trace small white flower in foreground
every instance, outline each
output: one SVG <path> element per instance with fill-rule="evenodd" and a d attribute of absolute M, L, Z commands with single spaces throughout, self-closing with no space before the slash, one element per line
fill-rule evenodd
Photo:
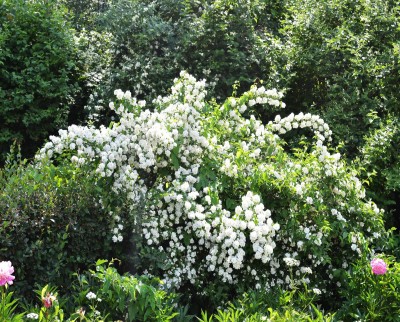
<path fill-rule="evenodd" d="M 87 299 L 92 300 L 97 298 L 96 294 L 92 293 L 94 292 L 89 292 L 86 296 Z"/>
<path fill-rule="evenodd" d="M 34 313 L 30 313 L 26 315 L 26 317 L 27 319 L 38 320 L 39 317 L 38 314 Z"/>

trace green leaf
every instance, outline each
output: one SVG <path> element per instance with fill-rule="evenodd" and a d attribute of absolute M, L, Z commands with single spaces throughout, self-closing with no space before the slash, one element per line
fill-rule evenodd
<path fill-rule="evenodd" d="M 174 169 L 177 170 L 179 169 L 180 165 L 178 157 L 179 151 L 179 146 L 176 146 L 171 152 L 171 159 Z"/>

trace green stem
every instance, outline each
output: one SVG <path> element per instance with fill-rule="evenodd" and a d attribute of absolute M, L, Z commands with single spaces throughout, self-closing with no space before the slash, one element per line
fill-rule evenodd
<path fill-rule="evenodd" d="M 2 313 L 1 317 L 4 319 L 6 318 L 5 315 L 5 307 L 7 303 L 6 302 L 6 297 L 7 283 L 3 286 L 5 287 L 1 287 L 2 291 L 2 299 L 1 303 L 2 309 Z"/>
<path fill-rule="evenodd" d="M 4 314 L 5 300 L 5 291 L 3 287 L 1 287 L 2 291 L 1 304 L 2 310 L 0 318 L 4 318 Z"/>

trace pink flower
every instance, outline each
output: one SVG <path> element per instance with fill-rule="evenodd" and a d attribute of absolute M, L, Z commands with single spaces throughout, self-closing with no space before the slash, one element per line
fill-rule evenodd
<path fill-rule="evenodd" d="M 385 262 L 382 259 L 376 258 L 371 261 L 371 266 L 373 274 L 380 275 L 382 275 L 386 273 L 387 271 L 387 266 Z"/>
<path fill-rule="evenodd" d="M 56 300 L 56 298 L 53 294 L 49 293 L 47 293 L 45 297 L 42 298 L 42 302 L 43 304 L 46 308 L 50 308 L 55 300 Z"/>
<path fill-rule="evenodd" d="M 13 284 L 13 280 L 16 278 L 12 275 L 14 272 L 14 267 L 12 266 L 10 261 L 3 261 L 1 262 L 0 263 L 0 286 L 2 286 L 6 284 L 10 284 L 9 285 Z"/>

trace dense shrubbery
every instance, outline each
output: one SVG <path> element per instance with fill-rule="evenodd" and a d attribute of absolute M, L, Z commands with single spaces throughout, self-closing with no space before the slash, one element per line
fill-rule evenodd
<path fill-rule="evenodd" d="M 0 106 L 0 152 L 3 158 L 8 151 L 11 143 L 15 141 L 22 145 L 24 155 L 33 155 L 37 149 L 50 134 L 67 125 L 68 114 L 77 88 L 76 63 L 73 34 L 64 18 L 62 11 L 50 2 L 7 0 L 0 5 Z"/>
<path fill-rule="evenodd" d="M 158 1 L 137 1 L 121 0 L 114 2 L 105 13 L 96 17 L 97 25 L 96 31 L 103 35 L 107 33 L 107 54 L 112 60 L 103 63 L 84 53 L 91 62 L 96 62 L 95 72 L 89 75 L 90 82 L 97 85 L 93 90 L 88 106 L 92 114 L 98 114 L 100 107 L 106 108 L 115 88 L 132 91 L 134 96 L 151 100 L 160 95 L 165 95 L 172 84 L 172 79 L 177 76 L 181 70 L 186 70 L 197 77 L 208 79 L 208 94 L 222 101 L 231 94 L 233 85 L 239 81 L 241 93 L 257 79 L 273 79 L 275 83 L 279 82 L 277 72 L 272 64 L 273 60 L 279 60 L 280 55 L 270 49 L 277 44 L 270 33 L 277 30 L 280 5 L 272 1 L 267 3 L 255 1 L 208 1 L 196 2 L 184 1 L 172 3 L 168 0 Z M 88 44 L 89 52 L 103 46 L 101 38 L 92 38 Z M 87 32 L 83 31 L 81 35 L 85 36 Z"/>
<path fill-rule="evenodd" d="M 69 15 L 69 19 L 75 28 L 80 31 L 84 29 L 88 29 L 91 30 L 96 27 L 96 19 L 104 12 L 108 10 L 114 1 L 112 0 L 82 0 L 78 1 L 74 0 L 58 0 L 57 3 L 64 5 L 68 9 Z"/>
<path fill-rule="evenodd" d="M 0 212 L 1 216 L 0 233 L 2 237 L 0 241 L 1 260 L 10 259 L 15 265 L 18 278 L 15 284 L 19 291 L 28 294 L 35 286 L 50 283 L 68 289 L 73 273 L 85 268 L 99 258 L 114 256 L 122 257 L 115 246 L 111 255 L 111 228 L 113 223 L 107 209 L 102 209 L 99 203 L 101 197 L 100 188 L 84 169 L 76 169 L 68 165 L 53 166 L 53 165 L 37 163 L 33 165 L 6 168 L 1 173 L 2 177 L 0 193 Z"/>
<path fill-rule="evenodd" d="M 399 56 L 398 35 L 398 7 L 397 3 L 376 1 L 365 2 L 359 1 L 349 3 L 344 0 L 335 2 L 310 0 L 304 1 L 177 1 L 164 0 L 155 2 L 149 1 L 119 0 L 98 2 L 64 0 L 64 4 L 70 8 L 71 18 L 79 31 L 77 39 L 82 76 L 80 80 L 81 91 L 77 103 L 80 107 L 87 106 L 91 120 L 99 120 L 105 125 L 115 115 L 106 108 L 115 88 L 132 91 L 132 95 L 150 101 L 158 95 L 166 95 L 179 70 L 185 70 L 198 78 L 206 78 L 208 94 L 220 101 L 231 95 L 232 85 L 239 94 L 255 81 L 263 81 L 266 87 L 275 87 L 286 91 L 287 115 L 302 111 L 319 115 L 331 126 L 335 143 L 342 142 L 341 151 L 353 159 L 359 155 L 357 147 L 365 144 L 365 138 L 372 136 L 375 129 L 369 121 L 370 112 L 375 112 L 384 122 L 387 117 L 399 118 L 397 81 Z M 367 190 L 377 203 L 388 197 L 397 203 L 393 195 L 399 190 L 381 186 L 379 177 L 369 177 L 374 181 Z M 388 160 L 374 169 L 378 172 L 386 171 L 391 183 L 398 175 Z M 267 120 L 273 110 L 259 108 L 258 112 L 263 121 Z M 48 126 L 62 125 L 46 120 L 46 126 L 37 127 L 44 133 L 50 130 Z M 82 114 L 74 113 L 69 121 L 82 122 Z M 397 207 L 380 204 L 390 211 Z M 26 82 L 29 76 L 20 75 Z M 289 139 L 295 141 L 296 137 L 289 135 Z M 396 133 L 392 140 L 399 140 Z M 361 167 L 370 167 L 362 162 Z"/>
<path fill-rule="evenodd" d="M 400 93 L 398 89 L 399 66 L 399 3 L 394 1 L 323 1 L 307 0 L 305 1 L 289 1 L 288 14 L 282 24 L 282 54 L 286 57 L 284 66 L 278 69 L 287 76 L 282 78 L 282 85 L 287 88 L 286 102 L 290 111 L 306 110 L 321 116 L 332 128 L 334 141 L 343 143 L 342 150 L 348 158 L 355 158 L 359 152 L 371 147 L 361 148 L 365 144 L 369 146 L 377 128 L 370 122 L 370 113 L 382 118 L 383 125 L 389 117 L 396 120 L 400 117 Z M 367 163 L 361 165 L 377 172 L 378 176 L 370 178 L 371 185 L 367 188 L 371 197 L 383 206 L 382 200 L 390 198 L 393 203 L 393 195 L 399 193 L 398 180 L 398 161 L 393 160 L 399 154 L 395 143 L 399 141 L 399 135 L 397 130 L 383 143 L 393 147 L 388 150 L 391 156 L 381 155 L 381 159 L 372 166 L 368 156 L 364 159 Z M 389 221 L 398 224 L 399 210 Z M 397 187 L 393 187 L 385 178 L 394 178 Z M 386 207 L 388 211 L 398 207 L 399 198 L 396 206 Z"/>
<path fill-rule="evenodd" d="M 101 109 L 105 112 L 115 88 L 130 89 L 137 96 L 152 98 L 166 90 L 171 85 L 171 81 L 179 71 L 178 67 L 173 57 L 173 53 L 176 49 L 177 27 L 174 23 L 160 16 L 155 2 L 148 3 L 143 2 L 120 0 L 98 19 L 100 27 L 98 29 L 99 35 L 107 36 L 109 40 L 104 44 L 103 38 L 94 38 L 94 30 L 85 37 L 91 37 L 88 43 L 89 51 L 96 52 L 100 47 L 110 58 L 106 61 L 97 59 L 92 55 L 86 55 L 91 65 L 95 64 L 96 68 L 89 71 L 89 80 L 94 86 L 88 105 L 91 114 L 98 114 Z M 86 34 L 85 30 L 82 35 Z"/>
<path fill-rule="evenodd" d="M 369 134 L 364 137 L 365 143 L 360 149 L 360 155 L 357 163 L 361 170 L 361 176 L 368 185 L 367 194 L 375 201 L 389 210 L 386 216 L 386 224 L 387 228 L 395 227 L 400 228 L 400 212 L 399 207 L 400 199 L 399 195 L 400 187 L 400 156 L 399 152 L 400 142 L 400 131 L 398 119 L 392 116 L 382 119 L 377 117 L 375 114 L 370 115 L 373 126 Z"/>
<path fill-rule="evenodd" d="M 369 128 L 369 114 L 372 110 L 382 116 L 394 113 L 398 116 L 400 98 L 397 83 L 399 72 L 399 59 L 398 40 L 400 35 L 398 14 L 399 6 L 389 1 L 320 1 L 309 0 L 301 2 L 294 1 L 283 27 L 283 32 L 286 42 L 284 54 L 288 56 L 288 65 L 292 75 L 286 85 L 289 89 L 287 96 L 287 103 L 289 108 L 311 109 L 312 113 L 317 113 L 331 125 L 337 142 L 343 141 L 348 148 L 360 145 Z M 348 153 L 353 151 L 347 149 Z"/>

